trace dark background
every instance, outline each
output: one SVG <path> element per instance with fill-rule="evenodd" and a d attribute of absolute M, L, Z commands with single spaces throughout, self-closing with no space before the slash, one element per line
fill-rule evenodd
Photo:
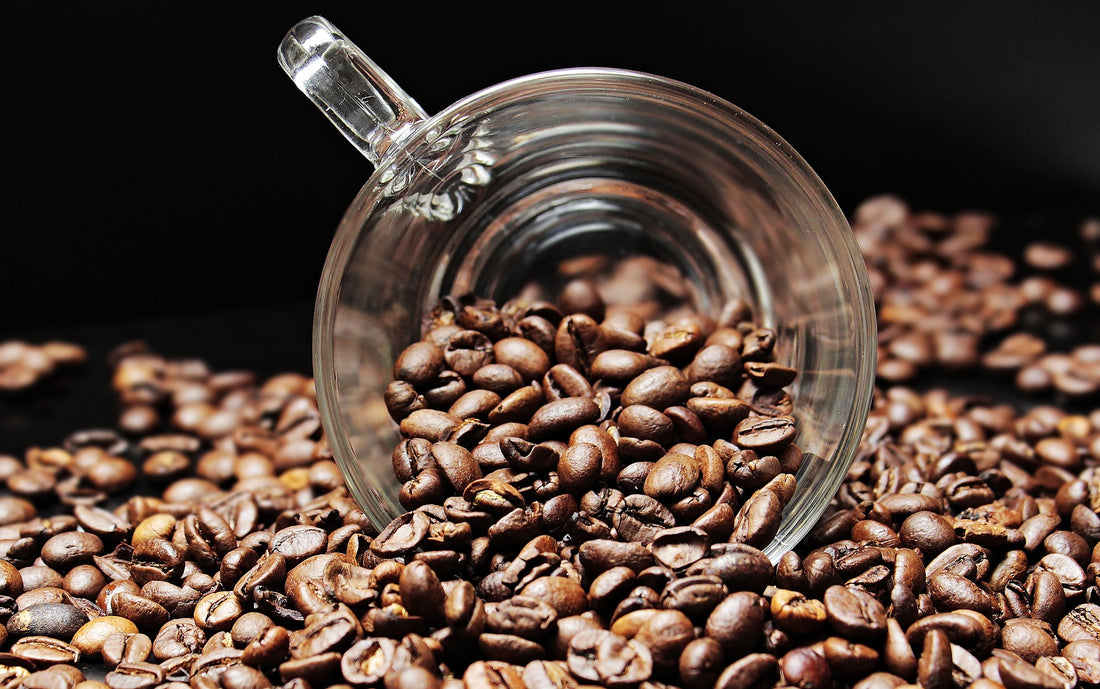
<path fill-rule="evenodd" d="M 0 338 L 155 336 L 184 354 L 223 357 L 224 365 L 308 369 L 309 308 L 333 230 L 371 168 L 282 73 L 275 60 L 276 46 L 294 22 L 315 13 L 331 19 L 431 113 L 477 89 L 533 71 L 570 66 L 603 66 L 639 69 L 687 81 L 728 99 L 772 126 L 810 162 L 848 213 L 869 194 L 897 193 L 919 208 L 946 211 L 979 207 L 1016 220 L 1017 233 L 1036 227 L 1026 219 L 1050 213 L 1069 218 L 1100 211 L 1100 4 L 1092 2 L 885 3 L 595 2 L 526 3 L 489 1 L 445 3 L 301 2 L 237 3 L 23 3 L 6 8 L 5 195 L 0 272 L 4 310 Z"/>

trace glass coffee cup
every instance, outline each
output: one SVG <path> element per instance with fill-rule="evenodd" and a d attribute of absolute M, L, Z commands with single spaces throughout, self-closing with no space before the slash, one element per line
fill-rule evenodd
<path fill-rule="evenodd" d="M 379 530 L 402 512 L 390 454 L 402 438 L 382 399 L 398 354 L 420 338 L 423 319 L 443 297 L 470 293 L 502 303 L 522 293 L 551 293 L 579 275 L 606 282 L 639 265 L 662 276 L 664 290 L 700 313 L 716 316 L 731 299 L 750 303 L 758 323 L 776 331 L 775 361 L 799 372 L 788 388 L 798 422 L 797 444 L 805 458 L 777 535 L 764 551 L 775 561 L 798 543 L 828 506 L 856 453 L 873 393 L 876 340 L 874 304 L 865 267 L 843 212 L 805 161 L 771 129 L 723 99 L 687 84 L 645 73 L 603 68 L 566 69 L 525 76 L 484 89 L 430 116 L 367 56 L 322 17 L 311 17 L 294 26 L 279 46 L 279 64 L 375 168 L 339 224 L 319 283 L 313 335 L 314 371 L 319 406 L 330 445 L 352 494 Z"/>

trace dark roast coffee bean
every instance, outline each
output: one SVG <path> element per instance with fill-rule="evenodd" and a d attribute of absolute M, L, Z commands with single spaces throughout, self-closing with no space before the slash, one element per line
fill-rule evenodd
<path fill-rule="evenodd" d="M 595 402 L 586 398 L 565 398 L 542 405 L 532 415 L 528 424 L 531 440 L 562 439 L 567 438 L 572 431 L 581 426 L 592 424 L 598 420 L 600 412 Z"/>
<path fill-rule="evenodd" d="M 505 396 L 497 407 L 490 411 L 488 419 L 490 423 L 497 424 L 511 422 L 518 422 L 527 423 L 533 415 L 546 401 L 541 385 L 531 384 L 522 387 Z"/>
<path fill-rule="evenodd" d="M 525 382 L 522 375 L 515 369 L 503 363 L 496 363 L 483 366 L 472 374 L 472 382 L 477 387 L 494 393 L 502 398 L 523 386 Z"/>
<path fill-rule="evenodd" d="M 703 381 L 712 382 L 723 387 L 734 387 L 740 382 L 741 360 L 739 352 L 734 348 L 725 344 L 708 344 L 697 353 L 685 371 L 688 382 L 692 384 Z"/>
<path fill-rule="evenodd" d="M 494 363 L 493 359 L 494 355 L 492 342 L 485 334 L 472 330 L 463 330 L 451 336 L 444 349 L 444 357 L 447 368 L 464 377 L 472 377 L 477 370 L 486 365 Z"/>
<path fill-rule="evenodd" d="M 643 485 L 644 492 L 651 497 L 665 502 L 674 501 L 686 496 L 695 488 L 699 481 L 701 472 L 699 466 L 693 457 L 681 454 L 672 453 L 666 455 L 651 467 Z"/>
<path fill-rule="evenodd" d="M 103 541 L 95 534 L 87 532 L 72 531 L 58 534 L 49 539 L 42 545 L 41 556 L 45 564 L 59 571 L 66 571 L 78 565 L 85 564 L 92 564 L 94 556 L 100 554 L 104 551 Z"/>
<path fill-rule="evenodd" d="M 592 362 L 605 348 L 603 331 L 596 320 L 586 314 L 572 314 L 562 319 L 557 329 L 554 342 L 554 352 L 558 363 L 566 364 L 583 373 L 588 372 Z"/>
<path fill-rule="evenodd" d="M 623 390 L 620 401 L 624 407 L 640 403 L 655 409 L 662 409 L 683 404 L 689 397 L 689 383 L 678 368 L 670 366 L 658 366 L 646 370 L 630 381 Z"/>
<path fill-rule="evenodd" d="M 779 416 L 774 418 L 760 417 L 749 418 L 740 422 L 734 430 L 733 440 L 740 447 L 759 451 L 764 449 L 771 450 L 784 446 L 793 439 L 795 431 L 795 424 L 793 419 L 787 416 Z"/>
<path fill-rule="evenodd" d="M 76 606 L 65 603 L 42 603 L 21 609 L 10 617 L 6 624 L 8 636 L 13 639 L 25 636 L 47 636 L 63 639 L 71 639 L 75 632 L 88 621 L 88 615 Z"/>
<path fill-rule="evenodd" d="M 598 446 L 583 442 L 579 442 L 569 446 L 559 457 L 557 463 L 557 470 L 562 490 L 574 494 L 580 494 L 594 486 L 600 478 L 601 472 L 602 456 Z"/>
<path fill-rule="evenodd" d="M 665 608 L 680 611 L 693 620 L 703 620 L 712 612 L 717 605 L 725 599 L 730 590 L 716 577 L 708 575 L 688 575 L 671 581 L 663 588 L 661 603 Z"/>
<path fill-rule="evenodd" d="M 707 635 L 719 642 L 727 653 L 736 656 L 754 647 L 762 636 L 768 603 L 762 596 L 748 591 L 740 591 L 731 594 L 712 611 L 706 622 Z"/>
<path fill-rule="evenodd" d="M 1054 689 L 1064 687 L 1063 683 L 1052 673 L 1046 673 L 1029 663 L 1013 655 L 1002 651 L 997 657 L 999 678 L 1006 687 L 1025 687 L 1039 689 Z"/>
<path fill-rule="evenodd" d="M 558 576 L 537 577 L 517 592 L 521 596 L 531 598 L 542 601 L 553 608 L 559 618 L 583 613 L 587 609 L 588 596 L 580 584 L 569 578 Z"/>
<path fill-rule="evenodd" d="M 841 586 L 831 586 L 825 592 L 823 600 L 828 623 L 841 635 L 856 639 L 874 638 L 886 631 L 886 613 L 881 603 L 868 594 L 858 589 Z"/>
<path fill-rule="evenodd" d="M 541 349 L 538 345 L 530 340 L 519 337 L 506 337 L 494 343 L 493 348 L 495 362 L 509 366 L 516 371 L 527 381 L 541 379 L 550 368 L 551 362 L 546 352 Z"/>
<path fill-rule="evenodd" d="M 590 630 L 579 633 L 569 642 L 569 653 L 567 659 L 569 670 L 576 676 L 588 682 L 596 682 L 610 686 L 619 686 L 636 684 L 649 679 L 653 671 L 652 656 L 644 645 L 631 641 L 611 632 L 602 630 Z"/>
<path fill-rule="evenodd" d="M 619 506 L 618 505 L 611 516 L 611 520 L 620 538 L 630 541 L 641 542 L 651 542 L 661 530 L 675 526 L 675 518 L 671 512 L 658 501 L 645 495 L 627 495 Z"/>
<path fill-rule="evenodd" d="M 715 689 L 762 689 L 773 684 L 779 673 L 778 661 L 773 655 L 762 653 L 751 653 L 730 664 L 720 675 L 715 685 Z"/>
<path fill-rule="evenodd" d="M 792 686 L 801 687 L 814 687 L 829 686 L 832 682 L 832 674 L 829 664 L 822 655 L 808 648 L 797 648 L 788 652 L 780 659 L 779 664 L 782 677 Z"/>
<path fill-rule="evenodd" d="M 631 381 L 647 369 L 654 365 L 653 358 L 643 353 L 624 349 L 609 349 L 598 354 L 593 360 L 590 367 L 590 376 L 596 380 L 601 380 L 614 385 L 625 385 Z"/>
<path fill-rule="evenodd" d="M 101 653 L 104 664 L 112 669 L 122 663 L 144 662 L 149 658 L 152 651 L 152 640 L 143 633 L 113 633 L 104 640 Z"/>
<path fill-rule="evenodd" d="M 723 668 L 725 655 L 720 644 L 716 641 L 708 637 L 701 637 L 688 643 L 681 654 L 678 664 L 679 673 L 686 689 L 708 689 L 713 686 L 719 674 Z"/>
<path fill-rule="evenodd" d="M 441 348 L 429 342 L 422 341 L 413 344 L 408 347 L 398 356 L 393 368 L 393 376 L 396 380 L 405 381 L 417 388 L 424 388 L 441 373 L 445 364 L 444 353 Z"/>

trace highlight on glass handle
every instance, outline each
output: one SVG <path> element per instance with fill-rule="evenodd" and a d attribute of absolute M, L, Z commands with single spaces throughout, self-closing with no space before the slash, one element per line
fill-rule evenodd
<path fill-rule="evenodd" d="M 353 43 L 324 18 L 313 16 L 299 22 L 286 35 L 278 48 L 278 62 L 300 90 L 308 96 L 347 139 L 375 166 L 392 145 L 406 136 L 427 114 L 404 90 Z"/>

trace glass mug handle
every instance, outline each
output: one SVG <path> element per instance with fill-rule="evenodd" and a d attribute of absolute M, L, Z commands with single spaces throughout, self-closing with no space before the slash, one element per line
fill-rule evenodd
<path fill-rule="evenodd" d="M 403 139 L 427 114 L 402 88 L 357 47 L 324 18 L 313 16 L 299 22 L 287 34 L 278 47 L 278 62 L 295 83 L 357 149 L 375 166 L 393 144 Z"/>

